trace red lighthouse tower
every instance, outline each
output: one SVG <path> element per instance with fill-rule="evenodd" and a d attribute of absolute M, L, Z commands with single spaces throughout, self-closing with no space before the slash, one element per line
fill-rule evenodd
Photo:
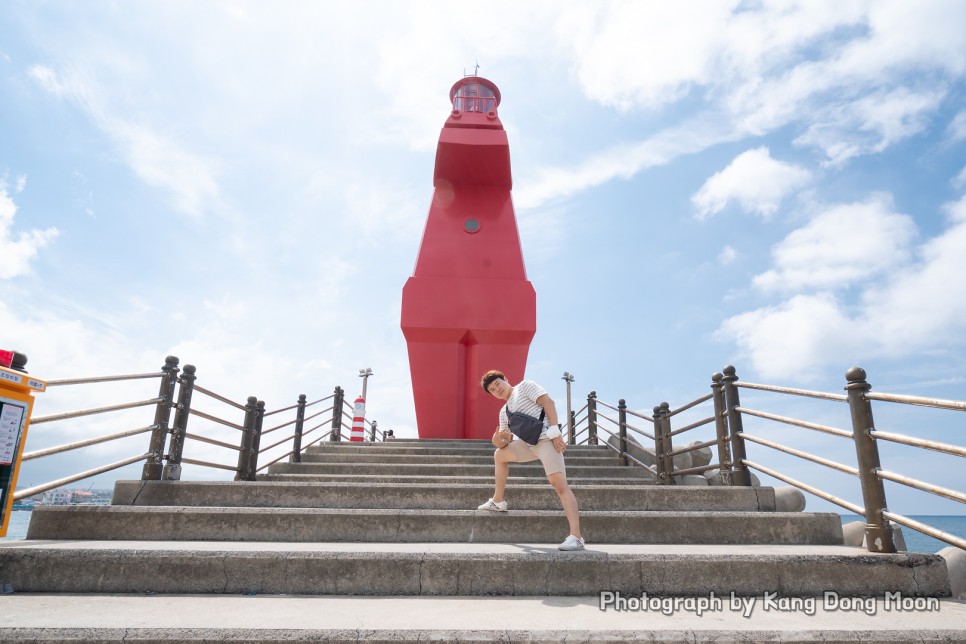
<path fill-rule="evenodd" d="M 526 274 L 511 197 L 512 184 L 508 140 L 497 112 L 501 94 L 493 82 L 473 75 L 459 80 L 450 91 L 452 110 L 441 131 L 437 149 L 434 176 L 435 189 L 414 271 L 403 289 L 401 324 L 408 346 L 419 435 L 423 438 L 489 438 L 495 430 L 500 402 L 485 393 L 478 383 L 483 371 L 500 368 L 513 383 L 523 378 L 530 343 L 536 331 L 536 294 Z"/>

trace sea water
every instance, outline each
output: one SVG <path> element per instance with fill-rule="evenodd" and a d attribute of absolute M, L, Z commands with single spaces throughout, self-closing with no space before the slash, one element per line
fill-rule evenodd
<path fill-rule="evenodd" d="M 7 536 L 2 540 L 18 540 L 26 538 L 27 530 L 32 512 L 31 510 L 12 510 L 8 525 Z"/>
<path fill-rule="evenodd" d="M 954 535 L 961 538 L 966 539 L 966 515 L 909 515 L 909 518 L 937 529 Z M 914 552 L 935 553 L 951 544 L 947 543 L 928 536 L 905 526 L 900 526 L 906 545 L 907 551 Z M 859 521 L 865 522 L 864 518 L 856 515 L 848 514 L 841 515 L 843 524 Z"/>

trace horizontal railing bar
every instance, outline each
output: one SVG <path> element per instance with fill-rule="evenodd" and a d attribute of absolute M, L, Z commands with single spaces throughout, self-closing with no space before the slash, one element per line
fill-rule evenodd
<path fill-rule="evenodd" d="M 303 436 L 321 427 L 330 423 L 330 421 L 323 421 L 323 422 L 313 427 L 309 430 L 307 431 L 303 431 Z"/>
<path fill-rule="evenodd" d="M 181 462 L 185 463 L 214 468 L 237 472 L 238 471 L 238 467 L 198 460 L 186 458 L 182 457 Z"/>
<path fill-rule="evenodd" d="M 585 427 L 576 432 L 575 430 L 574 440 L 576 441 L 577 437 L 581 435 L 585 432 L 588 432 L 588 439 L 589 437 L 589 427 Z"/>
<path fill-rule="evenodd" d="M 268 429 L 263 430 L 260 435 L 264 435 L 285 427 L 291 425 L 295 424 L 299 419 L 295 418 L 287 422 Z"/>
<path fill-rule="evenodd" d="M 962 549 L 966 550 L 966 540 L 950 533 L 937 529 L 904 516 L 883 509 L 882 515 L 889 520 L 918 531 L 931 537 Z"/>
<path fill-rule="evenodd" d="M 307 408 L 315 405 L 326 400 L 328 400 L 334 398 L 335 394 L 330 394 L 330 395 L 323 398 L 321 398 L 310 403 L 306 403 L 305 407 Z"/>
<path fill-rule="evenodd" d="M 893 394 L 877 392 L 868 392 L 863 395 L 870 400 L 875 400 L 935 408 L 962 411 L 966 411 L 966 401 L 962 401 L 938 399 L 916 396 Z"/>
<path fill-rule="evenodd" d="M 14 500 L 19 500 L 24 498 L 28 498 L 37 494 L 71 483 L 116 469 L 120 468 L 133 463 L 144 460 L 152 456 L 151 452 L 119 461 L 90 470 L 66 477 L 40 485 L 25 489 L 16 491 L 14 495 Z"/>
<path fill-rule="evenodd" d="M 832 503 L 849 510 L 853 513 L 861 516 L 865 516 L 865 511 L 862 507 L 835 496 L 796 480 L 778 473 L 768 468 L 743 458 L 742 463 L 746 466 L 759 471 Z"/>
<path fill-rule="evenodd" d="M 295 453 L 293 449 L 270 462 L 265 464 L 258 468 L 257 468 L 255 472 L 256 474 L 267 468 L 271 465 L 276 463 L 284 458 L 288 457 Z"/>
<path fill-rule="evenodd" d="M 734 385 L 744 388 L 775 392 L 814 398 L 830 400 L 841 402 L 847 402 L 847 396 L 843 395 L 781 387 L 737 381 Z"/>
<path fill-rule="evenodd" d="M 711 423 L 715 421 L 715 416 L 712 416 L 696 422 L 686 426 L 670 432 L 670 436 L 674 436 Z"/>
<path fill-rule="evenodd" d="M 623 456 L 644 468 L 656 476 L 657 476 L 657 471 L 655 467 L 649 466 L 645 464 L 629 453 L 625 452 L 624 451 Z"/>
<path fill-rule="evenodd" d="M 241 447 L 199 435 L 186 432 L 184 436 L 191 439 L 202 442 L 231 449 L 235 451 L 241 451 Z"/>
<path fill-rule="evenodd" d="M 576 417 L 577 416 L 583 412 L 588 409 L 588 405 L 584 404 L 580 409 L 573 413 Z"/>
<path fill-rule="evenodd" d="M 575 428 L 587 420 L 589 418 L 586 416 L 578 418 L 577 418 L 574 423 Z"/>
<path fill-rule="evenodd" d="M 875 474 L 880 478 L 888 480 L 955 501 L 962 503 L 966 503 L 966 494 L 953 490 L 914 479 L 909 477 L 885 470 L 878 469 Z"/>
<path fill-rule="evenodd" d="M 47 382 L 47 387 L 67 386 L 74 385 L 118 381 L 164 377 L 165 372 L 156 372 L 154 373 L 133 374 L 109 376 L 85 378 L 52 380 Z"/>
<path fill-rule="evenodd" d="M 596 414 L 598 418 L 603 418 L 607 420 L 613 424 L 619 426 L 620 422 L 602 413 L 598 412 Z M 598 427 L 600 427 L 600 425 L 598 422 Z"/>
<path fill-rule="evenodd" d="M 307 421 L 327 412 L 332 411 L 332 410 L 334 406 L 329 406 L 329 407 L 304 418 L 304 421 Z"/>
<path fill-rule="evenodd" d="M 263 418 L 279 413 L 287 411 L 298 408 L 299 404 L 298 403 L 282 408 L 270 412 L 266 412 L 263 416 Z"/>
<path fill-rule="evenodd" d="M 966 448 L 954 445 L 892 433 L 873 430 L 869 434 L 875 439 L 880 439 L 917 447 L 928 449 L 947 454 L 966 457 Z"/>
<path fill-rule="evenodd" d="M 601 400 L 597 400 L 597 405 L 602 405 L 614 411 L 620 411 L 619 408 L 609 404 Z"/>
<path fill-rule="evenodd" d="M 197 416 L 241 431 L 245 431 L 245 427 L 195 409 L 189 409 L 189 414 Z"/>
<path fill-rule="evenodd" d="M 675 410 L 670 411 L 668 414 L 669 417 L 677 414 L 692 408 L 713 398 L 713 393 L 709 393 L 696 399 Z"/>
<path fill-rule="evenodd" d="M 196 384 L 193 387 L 193 391 L 199 392 L 234 407 L 244 411 L 246 410 L 246 406 L 231 400 L 226 397 L 222 396 Z"/>
<path fill-rule="evenodd" d="M 738 435 L 745 439 L 809 461 L 855 476 L 859 475 L 858 469 L 848 466 L 792 448 L 761 438 L 743 432 Z"/>
<path fill-rule="evenodd" d="M 343 409 L 342 414 L 342 416 L 349 419 L 350 423 L 349 425 L 345 425 L 343 426 L 350 427 L 351 427 L 351 423 L 354 419 L 354 417 L 350 415 L 346 412 Z"/>
<path fill-rule="evenodd" d="M 629 424 L 626 424 L 627 429 L 634 431 L 634 432 L 643 436 L 651 440 L 656 440 L 654 436 L 648 433 L 641 429 Z"/>
<path fill-rule="evenodd" d="M 676 470 L 671 473 L 671 477 L 702 473 L 714 469 L 721 469 L 720 464 L 708 464 L 708 465 L 689 468 L 680 470 Z"/>
<path fill-rule="evenodd" d="M 776 415 L 751 409 L 740 407 L 735 407 L 736 411 L 758 417 L 796 426 L 814 430 L 844 438 L 853 439 L 852 433 L 837 428 L 825 426 Z"/>
<path fill-rule="evenodd" d="M 35 418 L 30 421 L 32 426 L 44 423 L 97 414 L 152 405 L 163 402 L 164 398 L 155 398 L 146 400 L 103 407 L 64 413 Z"/>
<path fill-rule="evenodd" d="M 332 435 L 332 430 L 330 430 L 323 434 L 310 443 L 303 447 L 303 451 L 310 447 L 327 438 Z"/>
<path fill-rule="evenodd" d="M 670 456 L 676 456 L 698 450 L 707 447 L 717 445 L 718 438 L 692 445 L 691 445 L 672 451 Z"/>
<path fill-rule="evenodd" d="M 640 413 L 635 412 L 629 409 L 625 411 L 631 415 L 649 422 L 653 423 L 654 421 L 653 417 L 648 416 Z"/>
<path fill-rule="evenodd" d="M 294 434 L 282 439 L 277 442 L 259 449 L 258 454 L 261 454 L 283 443 L 293 440 L 296 434 Z"/>
<path fill-rule="evenodd" d="M 616 453 L 620 456 L 624 456 L 639 466 L 643 467 L 656 476 L 657 474 L 656 469 L 653 468 L 645 464 L 627 452 L 623 452 L 618 448 L 605 441 L 604 445 Z"/>
<path fill-rule="evenodd" d="M 158 425 L 153 425 L 146 427 L 124 431 L 113 434 L 60 445 L 24 453 L 22 457 L 22 461 L 27 461 L 88 446 L 144 433 L 157 429 Z"/>

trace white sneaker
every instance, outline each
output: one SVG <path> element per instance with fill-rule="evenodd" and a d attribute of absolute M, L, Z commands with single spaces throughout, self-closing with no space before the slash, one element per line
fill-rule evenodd
<path fill-rule="evenodd" d="M 478 510 L 482 510 L 496 512 L 507 512 L 507 503 L 505 500 L 500 502 L 494 502 L 491 497 L 487 502 L 479 506 L 478 505 Z"/>
<path fill-rule="evenodd" d="M 570 534 L 558 547 L 559 550 L 566 551 L 584 550 L 584 540 L 581 538 Z"/>

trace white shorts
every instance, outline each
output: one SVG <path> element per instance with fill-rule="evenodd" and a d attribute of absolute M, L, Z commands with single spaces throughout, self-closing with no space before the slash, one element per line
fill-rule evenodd
<path fill-rule="evenodd" d="M 520 439 L 513 439 L 506 448 L 515 456 L 515 462 L 528 462 L 539 459 L 542 463 L 548 476 L 555 473 L 562 473 L 566 477 L 566 472 L 563 455 L 554 448 L 552 440 L 546 439 L 538 441 L 537 445 L 531 445 Z"/>

